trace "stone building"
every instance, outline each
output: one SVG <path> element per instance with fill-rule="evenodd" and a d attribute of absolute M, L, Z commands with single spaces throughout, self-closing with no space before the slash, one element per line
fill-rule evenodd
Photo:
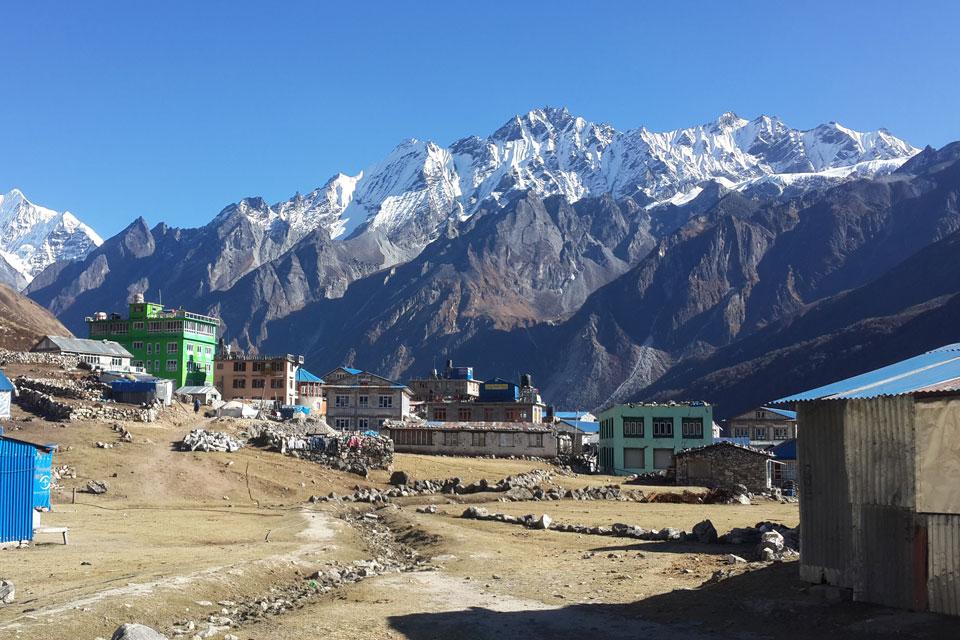
<path fill-rule="evenodd" d="M 469 456 L 493 455 L 502 457 L 515 456 L 556 457 L 560 449 L 560 436 L 551 428 L 544 424 L 504 422 L 396 422 L 386 422 L 383 430 L 394 442 L 395 451 L 401 452 Z"/>
<path fill-rule="evenodd" d="M 58 336 L 44 336 L 30 351 L 37 353 L 45 353 L 76 357 L 78 361 L 99 369 L 122 371 L 140 370 L 139 366 L 133 366 L 133 355 L 118 342 L 104 339 L 100 340 Z"/>
<path fill-rule="evenodd" d="M 684 450 L 675 454 L 676 474 L 677 485 L 691 485 L 711 487 L 728 487 L 741 484 L 751 491 L 760 492 L 770 488 L 773 474 L 773 466 L 779 464 L 769 452 L 724 441 L 709 445 Z"/>
<path fill-rule="evenodd" d="M 424 402 L 433 401 L 467 401 L 474 400 L 479 396 L 481 381 L 474 378 L 473 367 L 462 366 L 458 367 L 454 366 L 453 360 L 448 360 L 446 367 L 442 373 L 434 369 L 430 376 L 423 378 L 417 378 L 409 380 L 409 386 L 413 393 L 415 400 Z"/>
<path fill-rule="evenodd" d="M 498 378 L 480 383 L 477 397 L 449 398 L 437 398 L 423 402 L 423 417 L 428 420 L 439 422 L 516 422 L 541 423 L 545 421 L 546 407 L 541 398 L 538 389 L 532 386 L 529 374 L 523 374 L 519 384 Z"/>

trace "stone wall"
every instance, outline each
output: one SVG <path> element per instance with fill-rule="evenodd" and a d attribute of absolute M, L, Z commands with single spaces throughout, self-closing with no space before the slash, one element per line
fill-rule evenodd
<path fill-rule="evenodd" d="M 770 458 L 764 454 L 740 447 L 718 445 L 690 451 L 676 457 L 676 482 L 680 485 L 693 485 L 711 487 L 730 487 L 741 484 L 754 493 L 768 489 L 767 463 Z"/>

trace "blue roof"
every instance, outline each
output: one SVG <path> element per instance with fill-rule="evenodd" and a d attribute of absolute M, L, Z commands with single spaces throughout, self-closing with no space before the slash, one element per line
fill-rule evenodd
<path fill-rule="evenodd" d="M 797 416 L 797 412 L 778 408 L 765 406 L 761 409 L 780 415 L 791 420 L 796 420 Z"/>
<path fill-rule="evenodd" d="M 777 400 L 773 404 L 779 404 L 824 399 L 873 398 L 883 396 L 895 396 L 927 391 L 960 391 L 960 343 L 954 343 L 925 353 L 863 374 Z"/>
<path fill-rule="evenodd" d="M 560 421 L 574 427 L 586 433 L 599 433 L 599 422 L 593 421 L 586 421 L 566 419 Z"/>
<path fill-rule="evenodd" d="M 363 372 L 362 370 L 354 368 L 348 367 L 341 367 L 351 375 L 357 375 Z"/>
<path fill-rule="evenodd" d="M 773 447 L 772 451 L 776 457 L 776 458 L 786 460 L 797 460 L 796 442 L 797 443 L 796 439 L 791 439 L 782 442 Z"/>
<path fill-rule="evenodd" d="M 578 420 L 590 412 L 586 411 L 556 411 L 554 415 L 559 419 L 564 420 L 569 419 L 574 420 Z"/>
<path fill-rule="evenodd" d="M 2 370 L 0 370 L 0 392 L 12 392 L 14 389 L 13 385 L 9 379 L 6 376 Z"/>
<path fill-rule="evenodd" d="M 302 367 L 299 367 L 296 372 L 296 376 L 295 378 L 297 382 L 302 382 L 323 383 L 324 381 L 319 377 L 306 370 Z"/>

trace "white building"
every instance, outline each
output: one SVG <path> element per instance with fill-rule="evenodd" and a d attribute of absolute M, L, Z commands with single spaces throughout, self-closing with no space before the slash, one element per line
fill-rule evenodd
<path fill-rule="evenodd" d="M 75 357 L 92 367 L 108 370 L 131 370 L 132 354 L 117 342 L 106 340 L 97 340 L 58 336 L 46 336 L 37 343 L 30 351 L 40 353 L 50 353 Z"/>

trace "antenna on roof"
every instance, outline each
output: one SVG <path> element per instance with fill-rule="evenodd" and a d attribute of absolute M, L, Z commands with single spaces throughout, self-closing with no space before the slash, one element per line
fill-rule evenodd
<path fill-rule="evenodd" d="M 158 289 L 158 293 L 159 303 L 162 307 L 162 289 Z"/>

